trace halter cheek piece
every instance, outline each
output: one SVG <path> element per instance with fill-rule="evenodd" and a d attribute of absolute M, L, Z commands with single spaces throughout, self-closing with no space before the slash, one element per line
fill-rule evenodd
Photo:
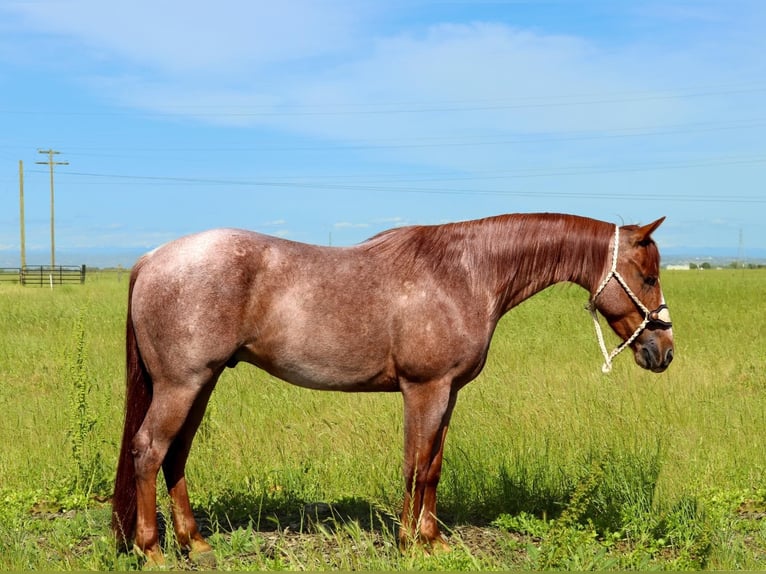
<path fill-rule="evenodd" d="M 587 307 L 593 318 L 598 341 L 605 361 L 602 367 L 602 372 L 607 373 L 611 371 L 613 359 L 626 348 L 649 326 L 666 329 L 672 328 L 672 324 L 668 307 L 663 303 L 654 310 L 650 311 L 632 291 L 623 277 L 616 269 L 617 265 L 619 246 L 619 226 L 615 226 L 615 232 L 611 268 L 602 281 L 592 296 Z M 612 278 L 615 278 L 638 308 L 644 313 L 644 319 L 631 336 L 609 354 L 607 351 L 597 313 L 595 301 Z"/>

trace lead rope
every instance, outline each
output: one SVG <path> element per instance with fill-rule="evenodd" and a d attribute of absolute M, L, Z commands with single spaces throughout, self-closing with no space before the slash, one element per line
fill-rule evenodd
<path fill-rule="evenodd" d="M 639 336 L 650 321 L 650 311 L 645 306 L 631 290 L 621 275 L 616 269 L 617 265 L 619 246 L 619 226 L 615 226 L 615 231 L 611 265 L 610 270 L 604 278 L 592 297 L 587 307 L 590 312 L 593 319 L 599 345 L 605 361 L 601 368 L 602 372 L 605 374 L 610 372 L 612 368 L 612 361 Z M 595 302 L 596 299 L 606 286 L 613 276 L 618 281 L 633 301 L 644 313 L 644 319 L 629 338 L 616 348 L 610 354 L 607 350 L 601 326 L 598 317 Z"/>

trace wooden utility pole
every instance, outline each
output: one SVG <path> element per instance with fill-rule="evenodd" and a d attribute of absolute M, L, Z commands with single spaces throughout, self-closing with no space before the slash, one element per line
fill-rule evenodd
<path fill-rule="evenodd" d="M 19 159 L 19 175 L 20 197 L 20 263 L 22 270 L 26 265 L 25 236 L 25 224 L 24 201 L 24 192 L 23 169 L 23 161 Z"/>
<path fill-rule="evenodd" d="M 39 153 L 48 155 L 48 161 L 43 162 L 41 161 L 35 162 L 38 164 L 49 165 L 50 171 L 50 214 L 51 228 L 50 232 L 51 238 L 51 271 L 55 264 L 55 237 L 54 214 L 54 165 L 68 165 L 68 162 L 55 162 L 52 156 L 60 154 L 60 152 L 52 149 L 47 150 L 38 150 Z"/>

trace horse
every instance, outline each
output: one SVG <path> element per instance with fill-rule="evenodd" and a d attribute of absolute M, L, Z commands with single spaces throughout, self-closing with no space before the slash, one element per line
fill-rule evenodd
<path fill-rule="evenodd" d="M 502 215 L 441 225 L 396 227 L 351 247 L 329 247 L 306 244 L 239 229 L 215 229 L 179 238 L 142 256 L 131 270 L 126 328 L 126 393 L 124 426 L 113 497 L 112 528 L 122 549 L 133 548 L 152 562 L 163 563 L 156 512 L 156 481 L 161 467 L 171 501 L 173 527 L 180 547 L 198 555 L 213 550 L 198 529 L 189 500 L 185 470 L 192 442 L 220 374 L 244 361 L 292 384 L 310 389 L 352 392 L 397 392 L 402 393 L 405 441 L 403 462 L 404 496 L 399 533 L 400 545 L 421 544 L 428 549 L 449 548 L 437 524 L 436 502 L 446 435 L 459 390 L 481 373 L 498 320 L 513 307 L 552 284 L 569 281 L 587 290 L 607 369 L 618 352 L 630 346 L 639 367 L 658 373 L 666 370 L 674 355 L 672 325 L 659 280 L 660 256 L 652 235 L 665 217 L 646 225 L 617 225 L 576 215 L 542 213 Z M 607 356 L 596 310 L 624 343 Z"/>

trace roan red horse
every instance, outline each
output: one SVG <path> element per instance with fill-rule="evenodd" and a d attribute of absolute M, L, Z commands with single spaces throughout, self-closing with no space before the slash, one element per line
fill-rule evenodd
<path fill-rule="evenodd" d="M 403 545 L 413 541 L 446 547 L 436 519 L 436 490 L 440 477 L 446 433 L 459 390 L 482 371 L 497 322 L 507 311 L 548 286 L 560 282 L 574 282 L 588 291 L 607 370 L 616 353 L 629 346 L 638 365 L 655 372 L 665 371 L 673 357 L 673 333 L 659 282 L 660 256 L 651 235 L 665 218 L 644 226 L 621 226 L 572 215 L 516 214 L 443 225 L 404 227 L 386 231 L 354 247 L 319 247 L 236 229 L 219 229 L 184 237 L 146 254 L 132 267 L 126 333 L 127 363 L 126 415 L 113 501 L 113 530 L 125 548 L 130 542 L 151 561 L 162 562 L 156 513 L 156 478 L 162 467 L 172 504 L 173 525 L 179 544 L 195 554 L 212 550 L 199 531 L 192 513 L 184 474 L 190 446 L 221 371 L 243 360 L 295 385 L 320 390 L 402 392 L 404 404 L 404 499 L 399 537 Z M 624 343 L 607 356 L 596 317 L 597 309 Z"/>

